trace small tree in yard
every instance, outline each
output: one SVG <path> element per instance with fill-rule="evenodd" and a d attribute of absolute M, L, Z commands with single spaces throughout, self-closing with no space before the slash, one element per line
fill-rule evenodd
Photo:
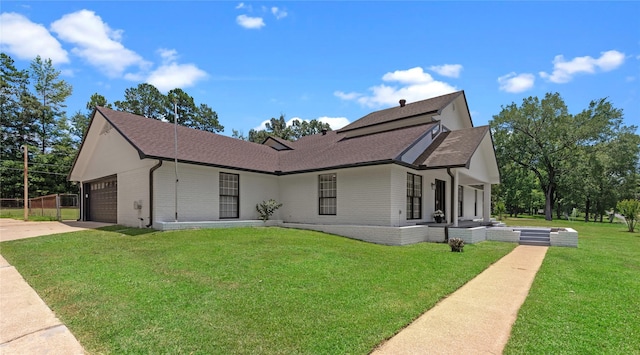
<path fill-rule="evenodd" d="M 639 218 L 640 212 L 640 201 L 633 199 L 618 201 L 616 209 L 624 216 L 629 232 L 634 232 L 635 226 Z"/>
<path fill-rule="evenodd" d="M 256 208 L 259 214 L 260 214 L 260 218 L 265 222 L 271 217 L 276 210 L 282 206 L 282 203 L 279 203 L 273 199 L 271 199 L 267 201 L 264 201 L 256 205 Z"/>
<path fill-rule="evenodd" d="M 498 201 L 495 205 L 495 212 L 497 215 L 499 220 L 502 221 L 504 215 L 506 211 L 506 207 L 504 202 L 502 201 Z"/>

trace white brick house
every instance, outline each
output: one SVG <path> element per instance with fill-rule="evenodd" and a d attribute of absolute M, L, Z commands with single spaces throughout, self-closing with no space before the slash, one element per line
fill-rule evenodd
<path fill-rule="evenodd" d="M 357 226 L 371 235 L 382 229 L 373 227 L 403 228 L 434 222 L 433 213 L 437 208 L 444 211 L 447 223 L 456 227 L 459 220 L 482 219 L 489 221 L 491 184 L 499 183 L 499 174 L 492 141 L 488 126 L 473 127 L 464 92 L 460 91 L 447 95 L 374 112 L 339 130 L 304 137 L 293 143 L 272 137 L 260 144 L 178 126 L 177 170 L 174 161 L 174 128 L 172 124 L 100 107 L 95 110 L 89 128 L 68 178 L 81 184 L 81 219 L 111 222 L 134 227 L 143 226 L 165 229 L 177 220 L 187 226 L 197 226 L 209 221 L 224 225 L 259 224 L 256 203 L 272 198 L 284 204 L 273 217 L 277 224 L 323 230 L 329 227 L 333 233 L 374 241 L 377 237 L 361 237 L 335 229 L 352 230 Z M 416 230 L 405 228 L 400 231 L 411 242 Z M 390 244 L 407 244 L 393 239 Z"/>

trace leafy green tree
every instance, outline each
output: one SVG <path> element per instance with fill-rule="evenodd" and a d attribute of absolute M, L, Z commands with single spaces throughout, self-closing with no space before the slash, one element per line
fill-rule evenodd
<path fill-rule="evenodd" d="M 59 78 L 61 72 L 54 68 L 51 59 L 43 60 L 39 55 L 31 62 L 30 73 L 36 94 L 40 103 L 38 133 L 41 152 L 46 152 L 47 147 L 50 146 L 55 133 L 56 120 L 65 115 L 64 109 L 67 105 L 63 104 L 72 92 L 72 87 L 65 81 Z"/>
<path fill-rule="evenodd" d="M 100 106 L 110 108 L 112 108 L 112 106 L 103 95 L 97 93 L 93 93 L 95 94 L 92 94 L 89 100 L 85 106 L 86 110 L 90 112 L 90 113 L 94 110 L 96 106 Z"/>
<path fill-rule="evenodd" d="M 285 117 L 282 113 L 279 118 L 271 118 L 269 122 L 265 123 L 265 130 L 258 130 L 252 129 L 249 131 L 248 140 L 257 143 L 262 143 L 267 137 L 272 136 L 292 141 L 296 140 L 304 136 L 320 133 L 324 130 L 330 131 L 332 129 L 328 123 L 323 123 L 315 119 L 310 121 L 305 121 L 295 120 L 288 126 L 285 120 Z"/>
<path fill-rule="evenodd" d="M 115 101 L 114 106 L 119 110 L 130 113 L 143 116 L 148 118 L 161 119 L 165 117 L 166 97 L 154 86 L 143 82 L 136 87 L 125 89 L 124 101 Z"/>
<path fill-rule="evenodd" d="M 29 73 L 25 70 L 19 70 L 15 67 L 13 59 L 4 53 L 0 53 L 0 136 L 2 140 L 1 152 L 4 159 L 18 155 L 21 156 L 21 146 L 26 144 L 36 146 L 37 144 L 37 118 L 39 106 L 38 100 L 29 92 Z"/>
<path fill-rule="evenodd" d="M 181 125 L 188 126 L 193 122 L 196 115 L 196 106 L 193 98 L 181 89 L 177 88 L 168 92 L 165 102 L 165 111 L 164 116 L 168 121 L 173 123 L 175 118 L 175 112 L 177 109 L 178 119 L 178 124 Z"/>
<path fill-rule="evenodd" d="M 112 108 L 112 106 L 105 97 L 97 93 L 93 93 L 85 106 L 87 112 L 83 113 L 78 110 L 71 118 L 69 133 L 73 139 L 73 142 L 76 147 L 79 147 L 79 144 L 82 140 L 87 130 L 94 109 L 98 106 Z"/>
<path fill-rule="evenodd" d="M 200 104 L 196 110 L 196 114 L 190 127 L 197 129 L 215 133 L 224 131 L 224 126 L 219 123 L 218 116 L 216 112 L 212 108 L 205 104 Z"/>
<path fill-rule="evenodd" d="M 260 144 L 264 142 L 270 135 L 266 130 L 259 130 L 251 129 L 249 132 L 248 137 L 248 141 L 258 143 Z"/>
<path fill-rule="evenodd" d="M 329 131 L 332 129 L 328 123 L 324 123 L 315 119 L 308 121 L 301 121 L 296 119 L 292 123 L 291 127 L 293 131 L 293 136 L 296 140 L 304 136 L 316 134 L 320 133 L 324 130 Z"/>
<path fill-rule="evenodd" d="M 244 134 L 240 131 L 233 129 L 232 130 L 232 138 L 234 138 L 246 141 L 248 140 L 248 138 L 244 136 Z"/>
<path fill-rule="evenodd" d="M 0 192 L 3 197 L 23 197 L 23 145 L 28 145 L 30 197 L 46 194 L 75 191 L 65 179 L 76 151 L 71 143 L 70 127 L 68 126 L 64 110 L 64 102 L 72 91 L 71 86 L 59 78 L 60 72 L 53 67 L 51 61 L 37 57 L 31 62 L 28 70 L 21 70 L 16 68 L 12 59 L 3 52 L 0 56 L 0 105 L 2 124 L 2 160 L 0 164 Z"/>
<path fill-rule="evenodd" d="M 150 118 L 174 122 L 176 109 L 178 114 L 178 124 L 197 129 L 212 132 L 220 132 L 225 129 L 219 122 L 217 113 L 212 108 L 205 104 L 201 104 L 197 105 L 192 97 L 183 90 L 178 88 L 169 91 L 167 95 L 163 95 L 157 88 L 150 84 L 144 83 L 132 88 L 125 89 L 125 97 L 123 101 L 114 101 L 116 109 Z"/>
<path fill-rule="evenodd" d="M 637 221 L 640 217 L 640 201 L 633 199 L 628 199 L 618 202 L 617 208 L 624 217 L 627 225 L 629 232 L 634 232 L 635 226 Z"/>
<path fill-rule="evenodd" d="M 575 153 L 580 147 L 591 146 L 610 139 L 613 131 L 621 125 L 622 119 L 621 111 L 616 109 L 605 99 L 592 101 L 587 109 L 577 115 L 571 115 L 562 99 L 558 93 L 547 93 L 542 101 L 535 97 L 525 98 L 520 106 L 513 103 L 505 107 L 491 122 L 496 150 L 500 165 L 511 162 L 533 173 L 545 197 L 545 218 L 551 221 L 553 207 L 560 198 L 562 190 L 560 184 L 563 178 L 581 163 Z"/>

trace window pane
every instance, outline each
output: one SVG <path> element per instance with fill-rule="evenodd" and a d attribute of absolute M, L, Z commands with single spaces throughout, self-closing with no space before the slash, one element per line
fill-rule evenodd
<path fill-rule="evenodd" d="M 409 173 L 407 173 L 407 219 L 420 219 L 421 217 L 422 180 L 422 176 Z"/>
<path fill-rule="evenodd" d="M 319 176 L 319 215 L 335 215 L 337 210 L 337 181 L 336 174 L 324 174 Z"/>
<path fill-rule="evenodd" d="M 219 196 L 220 194 L 219 210 L 220 218 L 239 218 L 239 174 L 219 173 Z"/>

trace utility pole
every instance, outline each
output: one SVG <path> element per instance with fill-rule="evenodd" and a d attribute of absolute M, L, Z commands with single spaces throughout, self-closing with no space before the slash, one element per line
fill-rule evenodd
<path fill-rule="evenodd" d="M 177 104 L 177 100 L 174 100 L 174 156 L 175 178 L 175 206 L 174 204 L 175 210 L 175 222 L 178 222 L 178 185 L 179 181 L 178 174 L 178 137 L 177 133 L 178 121 Z"/>
<path fill-rule="evenodd" d="M 28 201 L 29 203 L 28 194 L 28 153 L 27 146 L 26 144 L 22 146 L 24 150 L 24 204 L 24 221 L 28 221 Z"/>

